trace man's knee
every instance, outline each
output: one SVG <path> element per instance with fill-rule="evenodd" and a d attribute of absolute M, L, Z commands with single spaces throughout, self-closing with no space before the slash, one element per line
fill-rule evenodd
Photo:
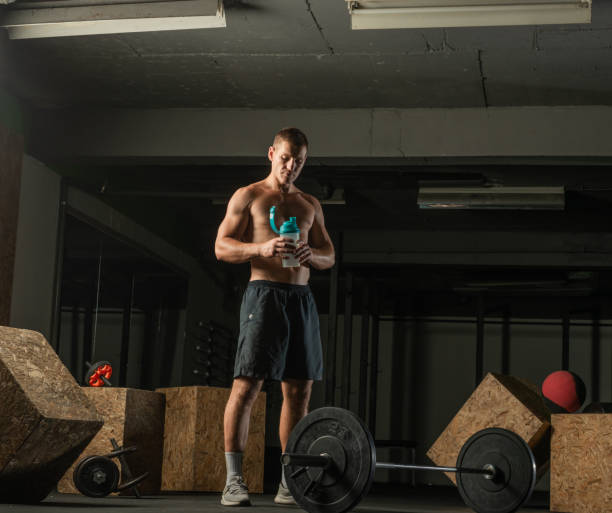
<path fill-rule="evenodd" d="M 301 380 L 289 380 L 287 381 L 283 381 L 283 392 L 284 400 L 288 401 L 291 405 L 295 405 L 297 407 L 307 405 L 310 399 L 312 386 L 312 381 L 308 380 L 307 381 Z"/>
<path fill-rule="evenodd" d="M 231 397 L 234 401 L 244 405 L 252 404 L 256 399 L 262 385 L 262 380 L 258 380 L 253 378 L 240 377 L 235 379 L 232 386 Z"/>

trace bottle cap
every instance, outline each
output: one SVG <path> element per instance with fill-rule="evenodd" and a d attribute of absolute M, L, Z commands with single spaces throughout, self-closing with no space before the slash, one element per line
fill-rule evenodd
<path fill-rule="evenodd" d="M 290 217 L 289 220 L 284 222 L 280 229 L 280 234 L 299 233 L 300 231 L 298 226 L 296 222 L 296 217 Z"/>
<path fill-rule="evenodd" d="M 269 216 L 270 225 L 272 229 L 275 233 L 280 234 L 299 233 L 300 231 L 296 221 L 296 217 L 290 217 L 288 221 L 285 221 L 279 230 L 276 228 L 275 217 L 276 206 L 272 206 L 269 212 Z"/>

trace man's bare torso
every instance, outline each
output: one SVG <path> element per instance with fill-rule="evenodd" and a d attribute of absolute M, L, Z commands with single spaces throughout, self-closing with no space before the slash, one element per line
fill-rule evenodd
<path fill-rule="evenodd" d="M 269 211 L 272 206 L 277 206 L 275 217 L 277 229 L 287 220 L 291 217 L 295 217 L 300 231 L 300 240 L 308 242 L 308 235 L 314 221 L 315 209 L 308 195 L 292 186 L 292 192 L 284 193 L 272 190 L 264 186 L 261 181 L 248 186 L 249 191 L 254 195 L 249 207 L 249 222 L 243 237 L 243 242 L 263 242 L 279 236 L 271 228 L 269 220 Z M 267 258 L 258 257 L 251 260 L 251 280 L 266 280 L 296 284 L 307 284 L 310 272 L 309 267 L 303 266 L 283 269 L 281 257 Z"/>

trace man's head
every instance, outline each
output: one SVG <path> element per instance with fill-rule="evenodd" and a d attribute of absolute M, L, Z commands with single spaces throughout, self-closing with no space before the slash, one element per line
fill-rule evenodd
<path fill-rule="evenodd" d="M 284 128 L 277 133 L 272 144 L 269 149 L 268 157 L 271 162 L 271 173 L 280 185 L 290 185 L 296 180 L 300 173 L 306 160 L 306 156 L 308 147 L 308 141 L 304 133 L 298 129 L 290 127 L 291 128 Z"/>

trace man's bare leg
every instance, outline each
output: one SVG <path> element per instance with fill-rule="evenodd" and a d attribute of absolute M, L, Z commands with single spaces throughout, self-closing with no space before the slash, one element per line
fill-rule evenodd
<path fill-rule="evenodd" d="M 250 417 L 252 407 L 263 384 L 263 380 L 246 377 L 239 377 L 234 379 L 229 399 L 226 405 L 224 416 L 224 439 L 226 452 L 243 452 L 246 447 Z"/>
<path fill-rule="evenodd" d="M 249 424 L 252 407 L 262 386 L 263 380 L 245 377 L 239 377 L 234 379 L 229 399 L 226 405 L 224 416 L 224 440 L 227 471 L 226 486 L 222 496 L 221 503 L 230 506 L 249 505 L 248 492 L 242 478 L 242 456 L 247 443 Z"/>
<path fill-rule="evenodd" d="M 290 434 L 295 425 L 308 413 L 308 407 L 310 399 L 313 381 L 309 380 L 287 379 L 281 383 L 283 397 L 283 401 L 280 418 L 279 433 L 282 451 L 284 452 Z"/>
<path fill-rule="evenodd" d="M 281 383 L 283 397 L 283 401 L 280 418 L 279 433 L 282 451 L 284 452 L 291 432 L 297 423 L 308 413 L 308 409 L 313 381 L 307 380 L 287 379 Z M 283 466 L 282 473 L 282 480 L 277 495 L 274 500 L 279 504 L 296 504 L 287 489 Z"/>

